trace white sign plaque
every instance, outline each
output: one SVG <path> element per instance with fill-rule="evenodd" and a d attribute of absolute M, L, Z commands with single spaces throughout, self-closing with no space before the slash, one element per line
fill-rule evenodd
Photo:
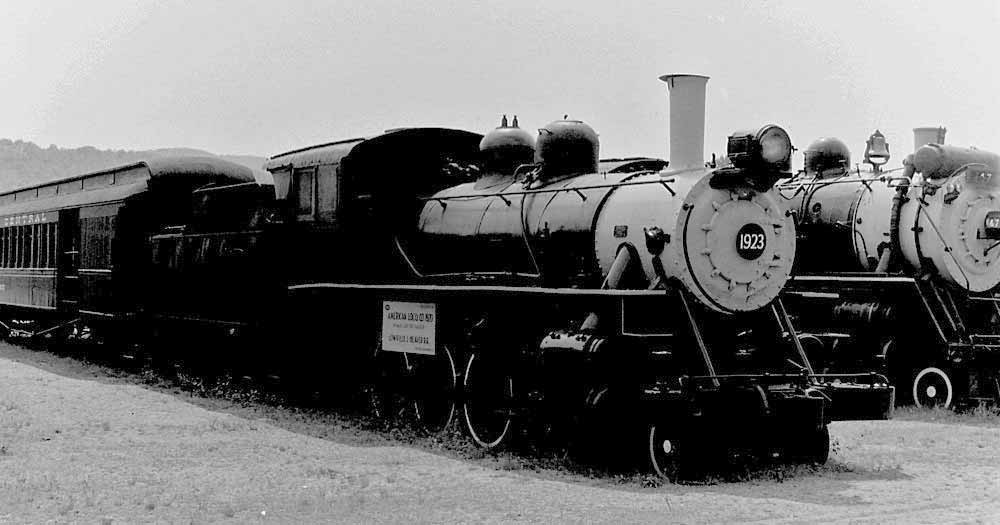
<path fill-rule="evenodd" d="M 383 301 L 382 312 L 382 350 L 387 351 L 431 355 L 435 355 L 436 305 L 432 303 L 421 303 L 390 301 Z"/>

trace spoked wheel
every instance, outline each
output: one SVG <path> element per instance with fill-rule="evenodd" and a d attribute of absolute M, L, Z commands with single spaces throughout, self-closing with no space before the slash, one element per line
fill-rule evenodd
<path fill-rule="evenodd" d="M 376 356 L 382 368 L 381 372 L 368 388 L 368 407 L 373 416 L 380 418 L 398 417 L 411 418 L 433 433 L 444 431 L 454 418 L 457 383 L 457 374 L 453 355 L 448 347 L 442 346 L 435 355 L 412 354 L 376 351 Z"/>
<path fill-rule="evenodd" d="M 409 404 L 412 408 L 416 419 L 430 432 L 441 432 L 448 428 L 455 415 L 455 395 L 457 387 L 457 373 L 452 353 L 447 346 L 442 346 L 435 356 L 413 355 L 403 354 L 405 361 L 404 366 L 408 366 L 412 379 Z"/>
<path fill-rule="evenodd" d="M 947 408 L 951 406 L 954 394 L 953 382 L 946 371 L 936 367 L 927 367 L 919 372 L 913 382 L 913 395 L 914 403 L 920 407 L 938 407 Z"/>
<path fill-rule="evenodd" d="M 484 448 L 496 448 L 508 439 L 512 431 L 513 379 L 502 364 L 493 361 L 481 353 L 472 353 L 466 364 L 463 384 L 466 396 L 463 408 L 463 412 L 466 429 L 475 443 Z"/>
<path fill-rule="evenodd" d="M 669 426 L 662 423 L 654 423 L 649 425 L 647 432 L 647 454 L 650 467 L 660 477 L 670 481 L 676 481 L 682 472 L 681 452 L 684 446 L 678 446 L 683 442 L 675 436 L 669 434 Z"/>
<path fill-rule="evenodd" d="M 829 428 L 825 425 L 819 430 L 811 430 L 794 436 L 794 441 L 787 446 L 786 451 L 786 456 L 789 461 L 794 463 L 815 464 L 821 465 L 826 463 L 829 458 L 830 446 Z"/>

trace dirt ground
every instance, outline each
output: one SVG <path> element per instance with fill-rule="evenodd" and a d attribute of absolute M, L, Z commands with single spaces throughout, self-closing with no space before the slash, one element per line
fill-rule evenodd
<path fill-rule="evenodd" d="M 909 523 L 1000 522 L 1000 426 L 993 421 L 982 423 L 908 421 L 834 423 L 830 430 L 836 445 L 826 467 L 793 469 L 752 481 L 649 487 L 604 478 L 476 460 L 404 445 L 390 437 L 367 445 L 330 432 L 298 431 L 292 413 L 233 409 L 223 402 L 208 402 L 167 388 L 147 387 L 66 363 L 72 361 L 0 344 L 0 523 L 79 522 L 88 523 L 203 522 L 554 522 L 791 523 L 810 522 Z"/>

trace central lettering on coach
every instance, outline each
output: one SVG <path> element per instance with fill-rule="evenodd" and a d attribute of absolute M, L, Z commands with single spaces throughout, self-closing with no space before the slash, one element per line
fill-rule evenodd
<path fill-rule="evenodd" d="M 8 216 L 0 218 L 0 227 L 7 227 L 38 224 L 56 222 L 58 215 L 54 212 L 45 212 L 43 213 L 34 213 Z"/>
<path fill-rule="evenodd" d="M 393 301 L 382 301 L 382 350 L 387 351 L 431 355 L 435 355 L 436 311 L 436 305 L 432 303 L 420 303 Z"/>

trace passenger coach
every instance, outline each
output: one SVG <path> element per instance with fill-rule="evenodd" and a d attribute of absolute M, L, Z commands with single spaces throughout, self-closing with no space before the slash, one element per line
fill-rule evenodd
<path fill-rule="evenodd" d="M 210 157 L 175 157 L 151 160 L 59 180 L 0 194 L 0 321 L 12 336 L 35 336 L 84 322 L 93 327 L 102 321 L 134 317 L 142 308 L 141 292 L 149 269 L 148 237 L 166 225 L 188 223 L 192 212 L 192 191 L 210 186 L 254 182 L 253 173 L 247 168 Z"/>

